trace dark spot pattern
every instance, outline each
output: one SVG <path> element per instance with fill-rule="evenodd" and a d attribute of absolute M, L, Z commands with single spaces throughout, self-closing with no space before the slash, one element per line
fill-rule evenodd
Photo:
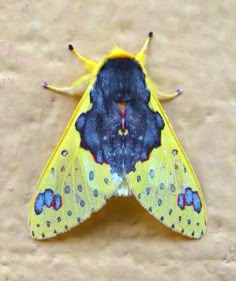
<path fill-rule="evenodd" d="M 169 209 L 169 215 L 172 215 L 173 211 L 172 209 Z"/>
<path fill-rule="evenodd" d="M 46 189 L 44 193 L 44 203 L 46 206 L 46 207 L 50 208 L 52 205 L 53 201 L 54 193 L 52 189 Z"/>
<path fill-rule="evenodd" d="M 65 194 L 69 194 L 71 189 L 69 185 L 66 185 L 64 188 L 64 190 Z"/>
<path fill-rule="evenodd" d="M 137 182 L 140 182 L 141 180 L 141 176 L 139 174 L 137 177 Z"/>
<path fill-rule="evenodd" d="M 150 169 L 149 174 L 150 178 L 153 179 L 155 175 L 154 170 L 152 169 Z"/>
<path fill-rule="evenodd" d="M 61 222 L 61 217 L 59 217 L 61 216 L 57 217 L 57 221 L 60 222 Z"/>
<path fill-rule="evenodd" d="M 180 209 L 182 210 L 187 206 L 193 207 L 194 211 L 198 213 L 202 212 L 201 211 L 202 206 L 200 198 L 197 191 L 193 191 L 191 187 L 186 187 L 184 193 L 179 193 L 177 203 Z"/>
<path fill-rule="evenodd" d="M 199 197 L 198 192 L 194 192 L 192 193 L 193 207 L 195 212 L 200 213 L 201 209 L 201 202 Z"/>
<path fill-rule="evenodd" d="M 157 202 L 159 207 L 160 206 L 162 205 L 162 199 L 160 198 L 158 198 Z"/>
<path fill-rule="evenodd" d="M 65 167 L 64 164 L 61 168 L 61 172 L 64 172 L 65 171 Z"/>
<path fill-rule="evenodd" d="M 51 176 L 54 177 L 55 175 L 55 168 L 52 167 L 51 170 Z"/>
<path fill-rule="evenodd" d="M 173 194 L 174 193 L 176 189 L 174 185 L 175 184 L 170 184 L 170 190 Z"/>
<path fill-rule="evenodd" d="M 72 215 L 72 211 L 70 209 L 67 213 L 68 216 L 71 216 Z"/>
<path fill-rule="evenodd" d="M 66 150 L 62 150 L 61 153 L 62 156 L 66 156 L 68 153 L 68 151 Z"/>
<path fill-rule="evenodd" d="M 148 187 L 146 189 L 146 195 L 150 195 L 151 191 L 151 189 L 152 188 Z"/>
<path fill-rule="evenodd" d="M 105 178 L 104 181 L 107 185 L 109 181 L 108 178 Z"/>
<path fill-rule="evenodd" d="M 79 192 L 82 192 L 82 186 L 80 185 L 78 185 L 77 188 Z"/>
<path fill-rule="evenodd" d="M 172 153 L 174 156 L 178 154 L 178 150 L 177 149 L 173 149 L 172 152 Z"/>
<path fill-rule="evenodd" d="M 89 180 L 92 181 L 94 180 L 94 173 L 95 172 L 91 171 L 89 173 Z"/>
<path fill-rule="evenodd" d="M 57 211 L 62 205 L 62 198 L 60 194 L 56 194 L 55 196 L 54 194 L 53 200 L 53 204 L 52 202 L 53 208 Z"/>
<path fill-rule="evenodd" d="M 36 215 L 40 215 L 42 213 L 44 204 L 44 193 L 39 193 L 35 201 L 34 208 L 35 213 Z"/>
<path fill-rule="evenodd" d="M 46 222 L 47 227 L 50 227 L 51 226 L 51 222 L 49 221 Z"/>
<path fill-rule="evenodd" d="M 193 201 L 193 196 L 192 189 L 189 187 L 188 186 L 185 190 L 185 201 L 187 206 L 191 206 L 191 205 Z"/>
<path fill-rule="evenodd" d="M 94 189 L 93 192 L 94 197 L 98 197 L 98 190 L 96 189 Z"/>
<path fill-rule="evenodd" d="M 160 190 L 164 190 L 165 188 L 165 184 L 164 183 L 160 183 Z"/>
<path fill-rule="evenodd" d="M 185 195 L 181 193 L 181 194 L 178 195 L 177 203 L 180 209 L 183 210 L 185 207 Z"/>
<path fill-rule="evenodd" d="M 39 193 L 35 201 L 34 208 L 36 215 L 42 214 L 43 208 L 45 206 L 48 208 L 53 207 L 54 210 L 58 210 L 62 205 L 62 199 L 61 195 L 57 194 L 55 195 L 53 191 L 53 190 L 48 188 L 43 192 Z"/>
<path fill-rule="evenodd" d="M 85 201 L 83 200 L 80 201 L 80 206 L 83 207 L 85 206 Z"/>

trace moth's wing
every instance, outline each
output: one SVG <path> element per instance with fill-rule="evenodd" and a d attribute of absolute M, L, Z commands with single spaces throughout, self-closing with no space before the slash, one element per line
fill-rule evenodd
<path fill-rule="evenodd" d="M 112 180 L 109 165 L 104 164 L 102 165 L 95 162 L 90 152 L 80 147 L 80 135 L 75 127 L 75 123 L 80 114 L 88 111 L 91 106 L 89 96 L 89 92 L 86 92 L 83 97 L 70 121 L 68 126 L 47 164 L 37 184 L 37 187 L 30 204 L 29 217 L 29 224 L 32 235 L 35 239 L 42 239 L 51 237 L 68 230 L 89 217 L 91 213 L 100 209 L 105 204 L 106 200 L 114 193 L 115 185 Z"/>
<path fill-rule="evenodd" d="M 165 124 L 164 128 L 161 132 L 161 146 L 153 149 L 147 161 L 137 163 L 135 172 L 131 172 L 128 176 L 128 181 L 131 187 L 133 193 L 137 199 L 147 211 L 162 222 L 162 223 L 176 231 L 192 238 L 199 238 L 205 233 L 207 217 L 206 207 L 204 197 L 201 188 L 189 161 L 173 130 L 158 100 L 152 92 L 149 105 L 152 110 L 161 114 Z"/>

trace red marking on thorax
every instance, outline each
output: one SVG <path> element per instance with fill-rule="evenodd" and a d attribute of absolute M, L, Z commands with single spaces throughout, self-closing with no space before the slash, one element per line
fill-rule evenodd
<path fill-rule="evenodd" d="M 125 109 L 121 109 L 120 111 L 121 119 L 121 129 L 123 133 L 126 129 L 125 126 Z"/>

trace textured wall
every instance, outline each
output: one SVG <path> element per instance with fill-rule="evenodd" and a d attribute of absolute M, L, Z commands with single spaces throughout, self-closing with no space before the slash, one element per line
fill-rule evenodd
<path fill-rule="evenodd" d="M 157 1 L 153 0 L 143 1 L 71 1 L 59 0 L 55 2 L 47 0 L 39 1 L 25 0 L 21 1 L 1 0 L 0 29 L 0 118 L 1 122 L 0 159 L 1 174 L 0 219 L 1 223 L 0 240 L 0 281 L 77 280 L 163 280 L 196 280 L 207 281 L 236 280 L 235 197 L 235 171 L 236 167 L 235 126 L 236 114 L 235 59 L 236 55 L 235 32 L 236 2 L 232 0 L 220 1 Z M 72 98 L 46 91 L 39 87 L 44 79 L 59 85 L 67 85 L 83 73 L 83 68 L 67 49 L 67 44 L 71 42 L 85 55 L 98 61 L 116 44 L 132 52 L 139 50 L 149 30 L 154 31 L 154 37 L 148 53 L 147 66 L 150 75 L 160 86 L 163 91 L 169 92 L 181 85 L 185 93 L 173 101 L 163 104 L 167 114 L 189 157 L 203 187 L 208 207 L 209 222 L 207 234 L 199 241 L 186 239 L 166 228 L 153 218 L 132 198 L 112 198 L 104 208 L 87 221 L 66 234 L 54 239 L 42 242 L 31 240 L 27 225 L 27 213 L 29 201 L 40 173 L 52 150 L 63 131 L 79 99 Z"/>

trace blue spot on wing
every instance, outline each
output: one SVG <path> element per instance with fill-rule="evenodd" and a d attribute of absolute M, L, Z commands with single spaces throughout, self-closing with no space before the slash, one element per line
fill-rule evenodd
<path fill-rule="evenodd" d="M 193 205 L 194 211 L 197 211 L 195 212 L 200 213 L 201 209 L 201 201 L 199 197 L 198 192 L 193 192 L 192 196 L 193 198 Z"/>
<path fill-rule="evenodd" d="M 182 193 L 178 195 L 178 205 L 181 210 L 183 210 L 185 206 L 185 195 Z"/>
<path fill-rule="evenodd" d="M 155 175 L 154 170 L 152 168 L 149 172 L 149 175 L 151 179 L 153 179 Z"/>
<path fill-rule="evenodd" d="M 44 202 L 44 193 L 39 193 L 35 201 L 34 209 L 36 214 L 37 215 L 41 214 L 43 210 Z"/>
<path fill-rule="evenodd" d="M 57 210 L 62 206 L 62 198 L 60 194 L 56 194 L 55 196 L 54 194 L 53 201 L 53 207 L 56 211 Z"/>
<path fill-rule="evenodd" d="M 185 190 L 185 201 L 187 206 L 190 206 L 192 204 L 193 200 L 193 193 L 191 188 L 189 187 L 188 186 Z"/>
<path fill-rule="evenodd" d="M 52 190 L 53 189 L 46 189 L 44 193 L 44 203 L 48 208 L 52 206 L 53 199 L 54 193 Z"/>
<path fill-rule="evenodd" d="M 94 173 L 95 172 L 91 171 L 89 173 L 89 179 L 91 182 L 94 178 Z"/>
<path fill-rule="evenodd" d="M 62 150 L 61 153 L 62 156 L 66 156 L 68 153 L 68 151 L 66 150 Z"/>

